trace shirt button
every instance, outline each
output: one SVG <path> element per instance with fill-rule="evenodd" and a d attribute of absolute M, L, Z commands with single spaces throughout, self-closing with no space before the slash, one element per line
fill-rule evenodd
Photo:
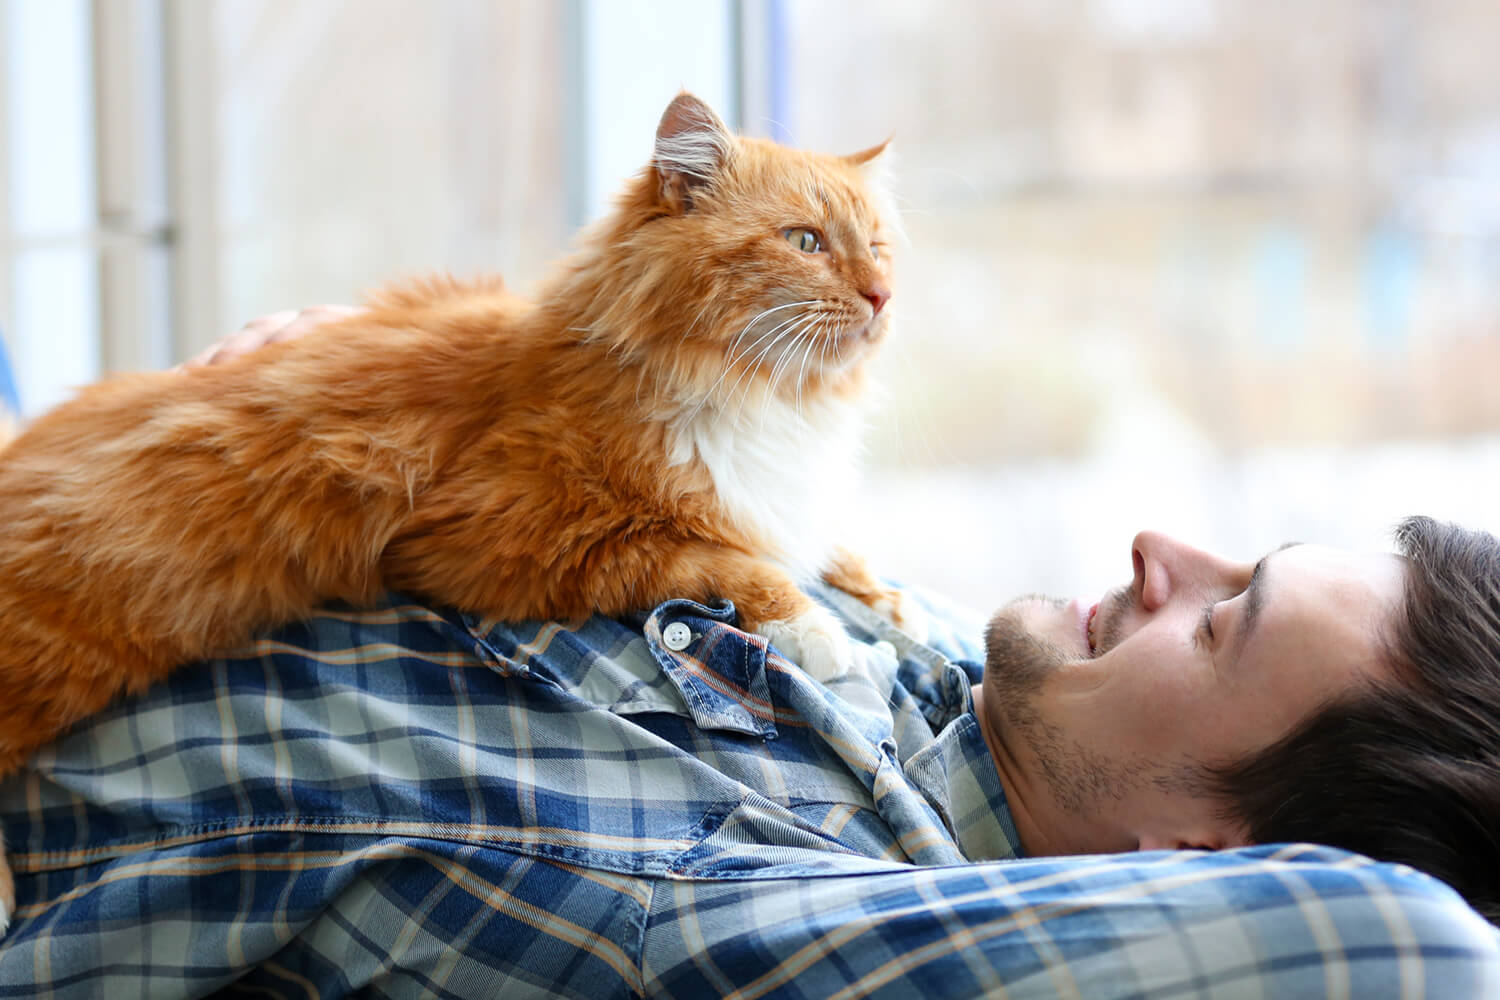
<path fill-rule="evenodd" d="M 872 644 L 872 648 L 876 651 L 889 656 L 893 659 L 898 659 L 896 647 L 889 640 L 880 640 Z"/>
<path fill-rule="evenodd" d="M 662 633 L 663 644 L 670 650 L 675 652 L 685 650 L 692 642 L 692 633 L 688 626 L 680 622 L 673 622 L 665 627 Z"/>

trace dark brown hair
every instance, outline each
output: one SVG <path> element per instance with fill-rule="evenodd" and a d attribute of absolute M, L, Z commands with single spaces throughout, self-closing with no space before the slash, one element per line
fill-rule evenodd
<path fill-rule="evenodd" d="M 1404 597 L 1386 648 L 1397 681 L 1362 689 L 1317 711 L 1280 741 L 1236 765 L 1210 772 L 1208 784 L 1257 842 L 1313 841 L 1412 866 L 1449 883 L 1490 921 L 1500 923 L 1500 541 L 1490 534 L 1415 516 L 1401 523 L 1395 538 L 1408 563 Z"/>

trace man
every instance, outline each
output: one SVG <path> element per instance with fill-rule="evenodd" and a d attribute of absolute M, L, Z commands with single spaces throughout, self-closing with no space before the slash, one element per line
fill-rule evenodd
<path fill-rule="evenodd" d="M 734 623 L 733 610 L 674 599 L 625 622 L 596 618 L 578 626 L 482 621 L 394 596 L 374 611 L 333 610 L 159 686 L 77 729 L 0 790 L 20 906 L 0 950 L 0 995 L 199 995 L 232 985 L 277 996 L 715 995 L 1476 996 L 1500 992 L 1500 937 L 1448 887 L 1415 872 L 1320 846 L 1275 844 L 1284 830 L 1435 867 L 1492 914 L 1493 790 L 1498 544 L 1488 536 L 1416 520 L 1402 529 L 1402 555 L 1355 555 L 1298 545 L 1240 565 L 1150 533 L 1134 539 L 1130 581 L 1098 603 L 1021 600 L 984 624 L 931 599 L 932 636 L 919 644 L 844 594 L 818 592 L 851 629 L 863 670 L 821 686 Z M 1239 849 L 1054 858 L 1041 855 L 1182 847 Z"/>
<path fill-rule="evenodd" d="M 1020 602 L 991 621 L 982 713 L 1022 841 L 1033 854 L 1230 845 L 1308 839 L 1408 863 L 1447 880 L 1493 921 L 1500 918 L 1500 545 L 1488 534 L 1412 517 L 1398 531 L 1403 556 L 1350 554 L 1309 546 L 1287 546 L 1250 566 L 1227 562 L 1153 533 L 1139 535 L 1132 546 L 1134 580 L 1094 609 L 1043 601 Z"/>

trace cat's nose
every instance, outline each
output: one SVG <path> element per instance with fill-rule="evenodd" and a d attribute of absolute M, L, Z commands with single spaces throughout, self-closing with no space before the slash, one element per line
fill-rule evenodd
<path fill-rule="evenodd" d="M 879 314 L 884 306 L 891 296 L 890 290 L 883 284 L 879 282 L 875 282 L 861 290 L 861 294 L 871 304 L 873 311 L 872 317 Z"/>

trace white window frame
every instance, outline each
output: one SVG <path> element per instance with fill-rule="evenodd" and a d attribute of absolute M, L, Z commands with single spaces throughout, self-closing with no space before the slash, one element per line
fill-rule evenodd
<path fill-rule="evenodd" d="M 623 181 L 650 159 L 652 138 L 662 110 L 679 90 L 687 89 L 708 102 L 736 130 L 785 140 L 789 130 L 787 100 L 782 73 L 786 64 L 786 0 L 574 0 L 571 21 L 575 45 L 572 76 L 577 112 L 573 130 L 574 190 L 572 214 L 575 225 L 590 222 L 604 214 Z"/>
<path fill-rule="evenodd" d="M 161 367 L 171 359 L 170 287 L 172 227 L 167 202 L 162 0 L 4 0 L 0 5 L 0 134 L 0 313 L 25 413 L 34 415 L 70 395 L 74 388 L 112 370 Z"/>
<path fill-rule="evenodd" d="M 0 72 L 0 322 L 14 361 L 26 413 L 35 414 L 108 371 L 158 368 L 191 354 L 217 335 L 223 291 L 220 242 L 214 4 L 194 0 L 0 0 L 0 54 L 9 68 Z M 572 92 L 570 216 L 579 225 L 602 215 L 621 182 L 647 162 L 658 115 L 678 89 L 690 89 L 713 105 L 734 129 L 785 139 L 790 129 L 784 88 L 786 0 L 569 0 L 568 48 L 563 74 Z M 71 178 L 67 224 L 26 232 L 16 210 L 40 165 L 57 178 Z M 65 305 L 45 305 L 31 286 L 32 264 L 50 252 L 71 261 Z M 70 138 L 60 146 L 35 131 L 41 102 L 51 131 Z M 46 59 L 17 59 L 23 48 Z"/>

